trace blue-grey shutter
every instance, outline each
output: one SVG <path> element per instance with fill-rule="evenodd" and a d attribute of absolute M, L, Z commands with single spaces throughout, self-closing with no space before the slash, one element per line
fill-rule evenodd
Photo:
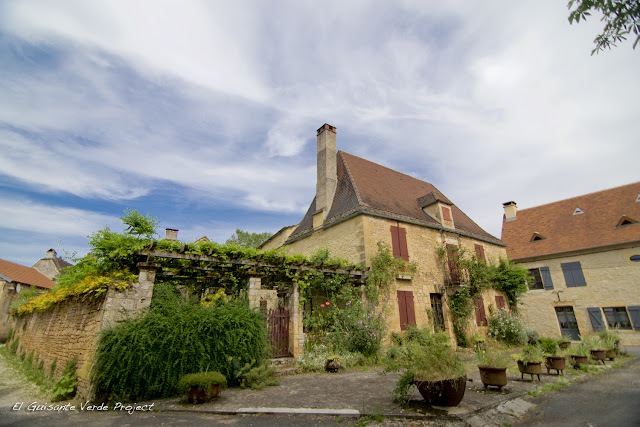
<path fill-rule="evenodd" d="M 635 330 L 640 330 L 640 306 L 628 306 L 627 309 L 629 313 L 631 320 Z"/>
<path fill-rule="evenodd" d="M 602 314 L 600 308 L 588 308 L 589 316 L 594 331 L 598 330 L 602 330 L 606 329 L 606 327 L 603 321 Z"/>
<path fill-rule="evenodd" d="M 571 287 L 586 286 L 586 282 L 582 270 L 581 265 L 579 261 L 575 262 L 561 264 L 567 287 Z"/>
<path fill-rule="evenodd" d="M 554 289 L 553 284 L 549 268 L 547 267 L 540 267 L 540 272 L 543 283 L 544 290 L 545 289 Z"/>

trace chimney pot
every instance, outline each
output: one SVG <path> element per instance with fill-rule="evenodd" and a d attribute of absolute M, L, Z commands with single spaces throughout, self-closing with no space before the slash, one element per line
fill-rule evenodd
<path fill-rule="evenodd" d="M 165 240 L 177 240 L 177 235 L 179 230 L 175 229 L 166 228 L 165 231 Z"/>
<path fill-rule="evenodd" d="M 517 215 L 517 207 L 516 202 L 512 201 L 511 201 L 503 203 L 503 205 L 505 213 L 505 220 L 509 221 L 511 220 L 515 220 Z"/>

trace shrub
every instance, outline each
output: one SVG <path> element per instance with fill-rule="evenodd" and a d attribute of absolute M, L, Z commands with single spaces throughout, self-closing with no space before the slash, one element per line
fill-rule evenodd
<path fill-rule="evenodd" d="M 235 378 L 231 361 L 236 360 L 241 366 L 253 360 L 263 361 L 267 343 L 263 315 L 250 309 L 246 303 L 240 300 L 218 305 L 210 308 L 183 302 L 173 291 L 170 285 L 156 284 L 151 310 L 138 319 L 127 320 L 101 334 L 96 352 L 93 376 L 98 394 L 109 398 L 149 399 L 176 395 L 177 381 L 186 374 L 214 370 L 220 372 L 227 378 Z"/>
<path fill-rule="evenodd" d="M 182 394 L 187 393 L 192 387 L 196 387 L 203 391 L 207 392 L 213 385 L 220 384 L 223 388 L 226 387 L 227 382 L 225 376 L 218 372 L 202 372 L 184 375 L 178 382 L 177 387 L 178 392 Z"/>
<path fill-rule="evenodd" d="M 524 328 L 519 318 L 506 309 L 499 308 L 490 311 L 488 322 L 488 336 L 495 338 L 496 340 L 504 342 L 510 345 L 518 345 L 523 343 L 522 333 L 524 332 Z"/>
<path fill-rule="evenodd" d="M 75 396 L 77 384 L 78 384 L 76 372 L 77 364 L 77 356 L 65 363 L 65 368 L 61 376 L 54 384 L 52 392 L 52 401 L 60 401 L 69 399 Z"/>
<path fill-rule="evenodd" d="M 559 349 L 557 340 L 553 338 L 540 338 L 539 341 L 540 346 L 543 351 L 545 355 L 551 356 L 555 356 L 558 353 Z"/>

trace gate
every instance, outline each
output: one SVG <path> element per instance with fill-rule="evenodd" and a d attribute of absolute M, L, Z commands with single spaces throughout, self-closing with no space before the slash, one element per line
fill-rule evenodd
<path fill-rule="evenodd" d="M 289 357 L 289 314 L 288 310 L 283 309 L 267 310 L 266 316 L 268 340 L 271 348 L 270 358 L 286 357 Z"/>

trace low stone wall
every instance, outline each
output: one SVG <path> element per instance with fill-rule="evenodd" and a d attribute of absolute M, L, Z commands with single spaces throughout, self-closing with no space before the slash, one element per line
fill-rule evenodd
<path fill-rule="evenodd" d="M 17 338 L 18 342 L 18 354 L 24 353 L 26 358 L 32 353 L 33 362 L 39 364 L 43 362 L 44 372 L 48 375 L 55 360 L 54 378 L 59 377 L 64 369 L 66 362 L 77 356 L 77 371 L 78 381 L 77 396 L 88 399 L 92 398 L 93 392 L 90 377 L 93 357 L 100 332 L 119 320 L 138 314 L 150 305 L 153 288 L 154 272 L 141 271 L 138 283 L 131 284 L 126 290 L 120 291 L 111 286 L 103 299 L 94 302 L 80 301 L 69 301 L 61 303 L 55 308 L 46 312 L 35 312 L 29 315 L 11 319 L 11 326 L 14 332 L 13 339 L 7 343 L 10 347 Z"/>

